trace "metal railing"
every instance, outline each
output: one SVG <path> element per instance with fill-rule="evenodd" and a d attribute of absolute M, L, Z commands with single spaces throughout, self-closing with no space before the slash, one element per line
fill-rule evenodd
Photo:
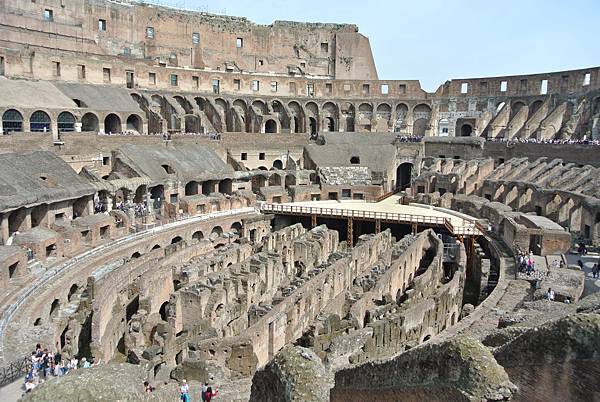
<path fill-rule="evenodd" d="M 15 381 L 20 377 L 24 377 L 31 368 L 32 367 L 32 363 L 30 358 L 25 357 L 21 359 L 14 361 L 0 368 L 0 387 L 3 387 Z"/>
<path fill-rule="evenodd" d="M 369 220 L 377 220 L 407 224 L 420 224 L 445 227 L 449 232 L 455 235 L 479 235 L 483 232 L 476 222 L 470 222 L 466 225 L 462 226 L 454 226 L 449 218 L 410 214 L 406 214 L 390 212 L 383 212 L 352 210 L 336 208 L 305 206 L 301 206 L 277 204 L 264 203 L 260 205 L 261 212 L 280 213 L 309 216 L 314 215 L 342 218 L 349 218 Z"/>
<path fill-rule="evenodd" d="M 268 212 L 273 212 L 286 213 L 300 215 L 316 215 L 346 218 L 350 218 L 374 220 L 391 221 L 410 224 L 427 224 L 434 225 L 445 226 L 450 223 L 447 218 L 422 215 L 405 214 L 399 213 L 352 210 L 335 208 L 315 207 L 299 206 L 276 204 L 270 204 L 266 203 L 261 205 L 261 211 Z"/>

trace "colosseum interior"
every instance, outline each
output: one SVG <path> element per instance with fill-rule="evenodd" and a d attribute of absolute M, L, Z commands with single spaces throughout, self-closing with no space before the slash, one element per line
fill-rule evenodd
<path fill-rule="evenodd" d="M 595 272 L 600 244 L 600 67 L 529 75 L 447 80 L 434 92 L 424 91 L 418 80 L 379 80 L 369 41 L 354 25 L 278 21 L 262 26 L 243 18 L 180 10 L 125 0 L 2 0 L 0 8 L 0 320 L 0 400 L 16 400 L 28 371 L 37 385 L 24 400 L 176 400 L 184 378 L 196 400 L 203 382 L 219 389 L 218 401 L 249 401 L 600 400 L 600 294 Z M 32 366 L 30 357 L 37 343 L 65 360 L 85 358 L 94 365 L 50 379 Z M 146 395 L 144 380 L 157 388 Z"/>

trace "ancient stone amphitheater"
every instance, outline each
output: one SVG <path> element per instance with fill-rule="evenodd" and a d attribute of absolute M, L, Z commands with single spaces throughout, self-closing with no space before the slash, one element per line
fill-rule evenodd
<path fill-rule="evenodd" d="M 48 379 L 25 396 L 25 400 L 177 400 L 180 380 L 187 379 L 195 402 L 203 382 L 219 388 L 218 401 L 258 401 L 599 400 L 600 300 L 592 273 L 600 240 L 600 67 L 522 76 L 451 79 L 429 94 L 415 80 L 379 81 L 368 39 L 353 25 L 277 21 L 265 27 L 242 18 L 179 10 L 124 0 L 5 0 L 0 3 L 0 375 L 0 400 L 16 400 L 36 344 L 67 357 L 88 358 L 95 366 Z M 157 387 L 153 394 L 145 394 L 143 380 Z M 589 254 L 579 257 L 569 253 L 584 246 Z M 553 288 L 554 301 L 545 300 L 547 288 Z"/>

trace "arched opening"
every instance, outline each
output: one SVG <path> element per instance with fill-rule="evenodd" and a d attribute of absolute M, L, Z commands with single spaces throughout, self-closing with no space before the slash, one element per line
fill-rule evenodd
<path fill-rule="evenodd" d="M 417 119 L 413 124 L 413 136 L 419 137 L 423 137 L 425 134 L 427 129 L 428 123 L 428 119 L 420 118 L 422 119 Z"/>
<path fill-rule="evenodd" d="M 406 188 L 410 187 L 411 183 L 411 175 L 413 164 L 406 162 L 408 163 L 403 163 L 397 167 L 396 174 L 396 188 L 401 191 L 406 189 Z"/>
<path fill-rule="evenodd" d="M 242 232 L 242 224 L 239 222 L 234 222 L 231 226 L 231 231 L 239 236 L 241 236 Z"/>
<path fill-rule="evenodd" d="M 121 124 L 121 119 L 116 114 L 112 113 L 106 116 L 104 120 L 104 131 L 107 133 L 117 133 L 121 132 L 122 129 Z"/>
<path fill-rule="evenodd" d="M 154 202 L 154 208 L 156 209 L 160 209 L 162 205 L 162 202 L 164 198 L 164 186 L 162 185 L 158 185 L 156 186 L 151 188 L 150 190 L 151 198 Z"/>
<path fill-rule="evenodd" d="M 84 114 L 81 120 L 82 126 L 82 131 L 85 132 L 98 132 L 99 130 L 99 122 L 98 118 L 95 114 L 91 113 L 88 113 Z"/>
<path fill-rule="evenodd" d="M 225 179 L 220 181 L 218 186 L 219 192 L 219 193 L 224 194 L 232 194 L 233 190 L 233 183 L 231 179 Z"/>
<path fill-rule="evenodd" d="M 195 231 L 192 236 L 192 240 L 197 243 L 204 239 L 204 235 L 202 231 Z"/>
<path fill-rule="evenodd" d="M 539 100 L 537 100 L 532 103 L 530 107 L 529 114 L 531 116 L 537 112 L 541 107 L 543 105 L 543 101 Z"/>
<path fill-rule="evenodd" d="M 23 132 L 23 118 L 20 112 L 14 109 L 9 109 L 3 113 L 2 119 L 3 129 L 3 133 L 19 132 Z"/>
<path fill-rule="evenodd" d="M 283 162 L 280 160 L 278 159 L 273 162 L 273 168 L 281 170 L 283 169 Z"/>
<path fill-rule="evenodd" d="M 187 183 L 185 187 L 185 194 L 186 196 L 197 195 L 199 191 L 199 183 L 195 181 L 191 181 Z"/>
<path fill-rule="evenodd" d="M 352 156 L 350 159 L 350 163 L 353 164 L 360 164 L 360 157 L 358 156 Z"/>
<path fill-rule="evenodd" d="M 223 232 L 223 229 L 219 226 L 215 226 L 211 231 L 210 239 L 213 240 L 214 240 L 222 236 Z"/>
<path fill-rule="evenodd" d="M 136 252 L 138 251 L 134 252 L 131 256 L 130 259 L 136 259 L 141 257 L 141 256 L 140 252 Z"/>
<path fill-rule="evenodd" d="M 472 126 L 468 124 L 463 124 L 461 127 L 461 136 L 466 137 L 470 136 L 472 132 Z"/>
<path fill-rule="evenodd" d="M 268 182 L 269 186 L 281 186 L 281 176 L 278 174 L 272 174 L 269 178 Z"/>
<path fill-rule="evenodd" d="M 152 248 L 151 250 L 156 250 L 161 248 L 162 247 L 158 244 L 155 244 Z"/>
<path fill-rule="evenodd" d="M 265 133 L 276 133 L 277 131 L 277 126 L 276 122 L 272 119 L 270 119 L 265 122 Z"/>
<path fill-rule="evenodd" d="M 285 186 L 288 187 L 296 185 L 296 178 L 294 175 L 288 174 L 285 178 Z"/>
<path fill-rule="evenodd" d="M 173 238 L 172 237 L 171 244 L 176 244 L 182 241 L 183 240 L 181 236 L 177 236 Z"/>
<path fill-rule="evenodd" d="M 45 112 L 40 110 L 33 113 L 30 118 L 30 132 L 50 132 L 51 121 L 49 115 Z"/>
<path fill-rule="evenodd" d="M 77 106 L 77 107 L 82 108 L 86 108 L 88 107 L 87 104 L 79 99 L 74 98 L 73 101 Z"/>
<path fill-rule="evenodd" d="M 129 131 L 135 131 L 139 133 L 142 132 L 143 122 L 142 124 L 142 120 L 139 115 L 133 114 L 129 116 L 128 117 L 126 123 L 128 132 Z"/>
<path fill-rule="evenodd" d="M 315 118 L 314 117 L 311 117 L 309 118 L 310 134 L 313 135 L 317 133 L 317 123 Z"/>
<path fill-rule="evenodd" d="M 73 284 L 70 288 L 67 296 L 67 300 L 70 302 L 73 295 L 77 292 L 78 288 L 78 286 L 77 284 Z"/>
<path fill-rule="evenodd" d="M 163 321 L 168 321 L 168 310 L 169 302 L 167 301 L 160 306 L 159 311 L 160 316 Z"/>
<path fill-rule="evenodd" d="M 294 133 L 300 133 L 301 131 L 300 122 L 297 116 L 295 116 L 293 117 L 294 125 Z"/>
<path fill-rule="evenodd" d="M 431 339 L 431 335 L 426 335 L 423 339 L 422 341 L 423 343 L 429 341 Z"/>
<path fill-rule="evenodd" d="M 75 127 L 75 117 L 69 112 L 64 111 L 60 113 L 57 120 L 58 130 L 59 133 L 66 132 L 73 132 Z"/>
<path fill-rule="evenodd" d="M 51 319 L 57 314 L 60 304 L 60 303 L 59 299 L 54 299 L 54 300 L 51 305 L 49 313 L 49 318 Z"/>
<path fill-rule="evenodd" d="M 252 185 L 252 191 L 259 192 L 260 188 L 265 186 L 266 182 L 266 178 L 265 177 L 260 175 L 257 175 L 252 177 L 251 181 Z"/>
<path fill-rule="evenodd" d="M 335 123 L 333 118 L 331 117 L 326 117 L 327 129 L 328 132 L 332 132 L 335 131 Z"/>

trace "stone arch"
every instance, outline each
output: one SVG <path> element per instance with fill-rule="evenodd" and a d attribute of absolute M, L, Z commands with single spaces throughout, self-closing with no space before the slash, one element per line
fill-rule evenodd
<path fill-rule="evenodd" d="M 221 226 L 216 226 L 212 228 L 210 237 L 212 241 L 213 240 L 223 235 L 223 230 Z"/>
<path fill-rule="evenodd" d="M 600 96 L 597 97 L 592 100 L 592 114 L 595 115 L 599 113 L 600 113 Z"/>
<path fill-rule="evenodd" d="M 49 317 L 50 321 L 53 317 L 55 317 L 58 312 L 58 311 L 60 308 L 60 300 L 58 299 L 54 299 L 50 307 L 49 313 Z"/>
<path fill-rule="evenodd" d="M 197 195 L 199 192 L 199 182 L 195 181 L 192 180 L 185 185 L 185 194 L 186 196 Z"/>
<path fill-rule="evenodd" d="M 511 115 L 513 116 L 517 114 L 520 109 L 527 105 L 522 101 L 512 101 L 511 104 Z"/>
<path fill-rule="evenodd" d="M 406 188 L 410 187 L 411 183 L 411 179 L 413 164 L 408 162 L 406 162 L 399 165 L 396 170 L 396 188 L 401 191 L 406 189 Z"/>
<path fill-rule="evenodd" d="M 242 226 L 241 222 L 233 222 L 230 227 L 230 231 L 240 236 L 242 235 Z"/>
<path fill-rule="evenodd" d="M 471 136 L 473 129 L 472 125 L 468 123 L 463 123 L 460 129 L 460 134 L 461 136 L 466 137 Z"/>
<path fill-rule="evenodd" d="M 200 229 L 192 234 L 192 241 L 199 242 L 204 239 L 204 235 L 202 231 Z"/>
<path fill-rule="evenodd" d="M 299 133 L 306 132 L 305 117 L 304 112 L 302 108 L 299 103 L 295 101 L 288 102 L 288 108 L 290 112 L 291 116 L 291 121 L 293 121 L 293 128 L 292 132 Z"/>
<path fill-rule="evenodd" d="M 4 112 L 2 116 L 3 130 L 4 133 L 19 132 L 23 132 L 23 116 L 20 112 L 15 109 L 9 109 Z"/>
<path fill-rule="evenodd" d="M 324 131 L 332 132 L 337 130 L 337 124 L 339 113 L 337 105 L 332 102 L 327 102 L 322 105 L 323 125 Z"/>
<path fill-rule="evenodd" d="M 288 187 L 296 185 L 296 178 L 293 174 L 289 174 L 285 176 L 285 186 Z"/>
<path fill-rule="evenodd" d="M 431 108 L 428 104 L 422 103 L 415 105 L 413 109 L 413 114 L 416 115 L 420 114 L 424 115 L 428 115 L 425 117 L 428 118 L 431 113 Z"/>
<path fill-rule="evenodd" d="M 264 187 L 266 184 L 267 179 L 264 176 L 260 175 L 256 175 L 251 178 L 252 187 L 252 191 L 257 192 L 261 189 L 260 188 Z"/>
<path fill-rule="evenodd" d="M 31 114 L 30 119 L 30 132 L 51 132 L 51 121 L 50 116 L 46 112 L 41 110 L 37 110 Z"/>
<path fill-rule="evenodd" d="M 67 111 L 62 111 L 58 116 L 57 121 L 58 131 L 59 133 L 66 132 L 73 132 L 75 129 L 75 124 L 76 120 L 73 114 Z"/>
<path fill-rule="evenodd" d="M 372 104 L 366 103 L 361 103 L 358 108 L 358 123 L 360 131 L 371 131 L 372 126 L 373 108 Z"/>
<path fill-rule="evenodd" d="M 220 181 L 218 185 L 218 189 L 219 193 L 231 195 L 233 191 L 233 181 L 230 179 L 224 179 Z"/>
<path fill-rule="evenodd" d="M 279 174 L 271 174 L 269 177 L 268 182 L 269 186 L 281 186 L 282 182 L 281 177 Z"/>
<path fill-rule="evenodd" d="M 67 296 L 67 300 L 70 302 L 72 298 L 73 295 L 76 294 L 79 288 L 79 287 L 75 282 L 70 288 L 68 293 Z"/>
<path fill-rule="evenodd" d="M 425 135 L 428 125 L 429 120 L 424 118 L 420 118 L 420 119 L 415 120 L 413 124 L 413 130 L 412 135 L 414 136 L 421 137 L 425 136 Z"/>
<path fill-rule="evenodd" d="M 280 127 L 279 132 L 290 132 L 290 118 L 283 104 L 280 100 L 276 99 L 271 101 L 271 108 L 273 112 L 277 117 Z"/>
<path fill-rule="evenodd" d="M 278 131 L 278 127 L 277 122 L 273 119 L 269 119 L 265 121 L 264 128 L 264 132 L 267 133 L 277 133 Z"/>
<path fill-rule="evenodd" d="M 247 103 L 242 99 L 236 99 L 233 103 L 231 108 L 232 120 L 232 126 L 233 131 L 238 132 L 246 132 L 250 130 L 247 126 Z"/>
<path fill-rule="evenodd" d="M 85 132 L 98 132 L 99 130 L 99 119 L 97 115 L 96 114 L 91 112 L 88 112 L 83 115 L 81 120 L 82 126 L 82 131 Z"/>
<path fill-rule="evenodd" d="M 176 244 L 182 241 L 184 239 L 180 236 L 176 236 L 172 238 L 170 244 Z"/>
<path fill-rule="evenodd" d="M 318 105 L 314 102 L 307 102 L 305 106 L 305 114 L 308 120 L 308 126 L 310 130 L 310 134 L 314 135 L 320 130 L 319 121 L 319 110 Z"/>
<path fill-rule="evenodd" d="M 277 159 L 273 161 L 273 168 L 280 170 L 283 170 L 283 162 L 281 160 Z"/>
<path fill-rule="evenodd" d="M 342 116 L 345 123 L 345 130 L 349 132 L 355 132 L 355 118 L 356 114 L 355 112 L 355 108 L 353 104 L 349 102 L 342 103 L 341 112 Z"/>
<path fill-rule="evenodd" d="M 135 131 L 139 133 L 143 132 L 143 124 L 142 119 L 139 115 L 135 114 L 130 114 L 132 115 L 129 115 L 126 121 L 127 130 L 131 131 Z"/>
<path fill-rule="evenodd" d="M 261 115 L 266 115 L 268 114 L 268 110 L 266 105 L 264 101 L 257 99 L 252 102 L 252 107 L 253 107 L 256 114 Z"/>
<path fill-rule="evenodd" d="M 120 117 L 116 114 L 114 113 L 110 113 L 105 117 L 104 122 L 104 131 L 107 133 L 118 133 L 122 131 L 121 121 Z"/>
<path fill-rule="evenodd" d="M 389 131 L 389 127 L 391 116 L 392 109 L 390 105 L 386 103 L 382 103 L 377 106 L 376 113 L 376 131 Z"/>
<path fill-rule="evenodd" d="M 543 101 L 541 100 L 535 100 L 537 101 L 532 102 L 530 108 L 529 113 L 530 111 L 530 116 L 534 116 L 532 115 L 537 112 L 542 106 L 543 105 Z"/>

